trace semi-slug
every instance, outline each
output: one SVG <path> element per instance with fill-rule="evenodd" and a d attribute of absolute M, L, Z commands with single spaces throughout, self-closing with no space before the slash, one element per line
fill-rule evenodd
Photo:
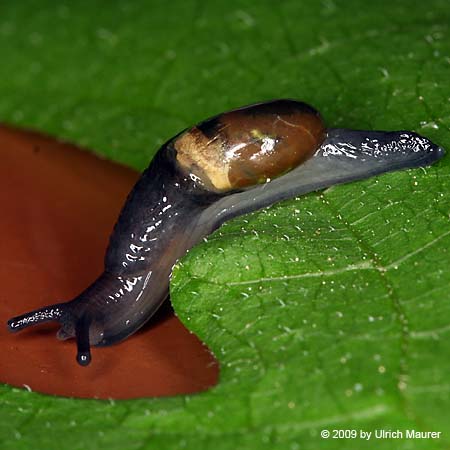
<path fill-rule="evenodd" d="M 91 361 L 90 346 L 110 345 L 125 339 L 148 321 L 168 295 L 169 279 L 173 265 L 190 248 L 230 218 L 265 207 L 281 200 L 341 183 L 365 178 L 388 171 L 429 165 L 444 155 L 444 150 L 418 134 L 407 131 L 386 132 L 339 129 L 326 129 L 318 112 L 307 104 L 292 100 L 276 100 L 247 106 L 212 117 L 172 138 L 161 147 L 130 193 L 114 228 L 106 254 L 104 272 L 95 282 L 73 300 L 44 307 L 8 320 L 9 330 L 14 332 L 42 322 L 57 321 L 62 325 L 57 334 L 58 339 L 76 338 L 78 364 L 87 365 Z"/>

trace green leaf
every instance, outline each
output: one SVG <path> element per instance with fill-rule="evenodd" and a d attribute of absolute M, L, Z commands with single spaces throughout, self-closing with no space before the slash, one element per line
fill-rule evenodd
<path fill-rule="evenodd" d="M 2 449 L 188 449 L 271 449 L 362 448 L 392 448 L 392 440 L 374 438 L 363 444 L 360 439 L 321 439 L 321 429 L 374 429 L 442 431 L 441 439 L 395 439 L 395 448 L 439 449 L 448 447 L 450 415 L 449 273 L 448 269 L 450 164 L 448 157 L 430 169 L 394 173 L 308 195 L 232 221 L 192 251 L 177 265 L 171 287 L 172 302 L 181 320 L 213 349 L 221 364 L 220 384 L 206 393 L 171 398 L 113 402 L 55 398 L 1 386 L 0 437 Z M 306 1 L 261 2 L 257 1 L 87 2 L 59 4 L 48 1 L 1 4 L 0 9 L 0 114 L 3 121 L 33 127 L 76 142 L 134 167 L 144 168 L 160 144 L 186 126 L 208 116 L 236 106 L 271 98 L 294 97 L 315 104 L 330 125 L 352 128 L 416 130 L 450 150 L 450 12 L 447 1 L 410 2 Z"/>

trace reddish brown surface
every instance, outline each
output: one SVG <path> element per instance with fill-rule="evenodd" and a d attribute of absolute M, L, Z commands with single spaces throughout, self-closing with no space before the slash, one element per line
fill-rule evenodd
<path fill-rule="evenodd" d="M 81 367 L 75 361 L 76 348 L 74 340 L 56 341 L 57 324 L 44 324 L 13 335 L 6 330 L 6 321 L 10 317 L 56 301 L 71 299 L 93 281 L 102 270 L 103 258 L 109 235 L 127 194 L 138 177 L 138 173 L 113 163 L 102 160 L 71 145 L 61 143 L 36 133 L 25 132 L 0 126 L 0 273 L 0 343 L 2 351 L 0 358 L 0 382 L 22 387 L 27 386 L 38 392 L 75 397 L 124 398 L 171 395 L 201 391 L 217 383 L 218 366 L 214 358 L 195 336 L 188 332 L 167 306 L 140 332 L 118 345 L 93 349 L 91 366 Z"/>

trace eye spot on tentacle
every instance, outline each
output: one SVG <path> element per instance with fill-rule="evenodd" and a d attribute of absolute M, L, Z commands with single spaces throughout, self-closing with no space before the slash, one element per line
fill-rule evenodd
<path fill-rule="evenodd" d="M 207 120 L 185 132 L 174 141 L 173 145 L 177 153 L 176 158 L 181 168 L 197 181 L 201 182 L 210 190 L 222 192 L 250 187 L 280 176 L 296 167 L 312 156 L 322 143 L 326 135 L 324 123 L 317 111 L 301 102 L 289 100 L 279 100 L 246 107 L 228 112 Z"/>

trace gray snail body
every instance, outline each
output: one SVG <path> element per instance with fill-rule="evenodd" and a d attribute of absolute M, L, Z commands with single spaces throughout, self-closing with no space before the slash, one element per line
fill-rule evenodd
<path fill-rule="evenodd" d="M 106 254 L 104 273 L 90 286 L 73 300 L 44 307 L 8 320 L 9 331 L 18 331 L 31 325 L 49 321 L 58 321 L 62 325 L 57 335 L 59 339 L 76 338 L 78 347 L 77 360 L 82 366 L 91 361 L 90 346 L 111 345 L 128 337 L 150 319 L 168 295 L 169 278 L 174 264 L 186 251 L 229 219 L 270 205 L 281 200 L 341 183 L 362 179 L 388 171 L 429 165 L 444 155 L 444 150 L 418 134 L 407 131 L 390 132 L 326 129 L 318 112 L 307 104 L 292 100 L 276 100 L 243 107 L 211 118 L 179 134 L 163 145 L 130 193 L 114 228 Z"/>

